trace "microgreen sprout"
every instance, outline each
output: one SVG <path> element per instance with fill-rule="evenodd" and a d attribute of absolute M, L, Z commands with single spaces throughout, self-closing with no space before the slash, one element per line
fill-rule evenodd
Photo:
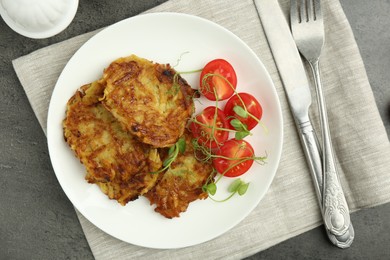
<path fill-rule="evenodd" d="M 167 92 L 167 94 L 169 94 L 173 96 L 177 95 L 180 89 L 180 85 L 178 81 L 179 75 L 178 73 L 175 73 L 173 77 L 173 83 L 171 89 L 170 88 Z"/>
<path fill-rule="evenodd" d="M 245 194 L 249 186 L 249 183 L 247 183 L 240 179 L 237 179 L 231 183 L 228 188 L 228 191 L 231 193 L 237 193 L 241 196 Z"/>
<path fill-rule="evenodd" d="M 217 184 L 226 173 L 232 169 L 249 160 L 252 160 L 263 165 L 267 157 L 256 157 L 255 155 L 247 157 L 233 156 L 232 158 L 219 155 L 212 152 L 211 146 L 211 142 L 217 143 L 218 149 L 222 144 L 216 140 L 217 131 L 224 131 L 234 133 L 235 139 L 240 140 L 252 134 L 248 129 L 248 126 L 240 121 L 239 118 L 245 119 L 249 117 L 254 119 L 266 129 L 259 119 L 249 112 L 243 100 L 237 92 L 235 88 L 228 79 L 221 75 L 216 73 L 208 73 L 203 76 L 201 84 L 203 87 L 202 92 L 206 92 L 213 93 L 215 97 L 215 111 L 212 124 L 206 124 L 197 120 L 196 116 L 193 116 L 190 121 L 201 126 L 202 128 L 200 135 L 207 142 L 200 143 L 198 138 L 192 139 L 192 145 L 194 149 L 194 154 L 196 159 L 205 163 L 211 163 L 212 159 L 220 158 L 231 161 L 231 165 L 215 179 L 216 171 L 213 167 L 213 171 L 209 176 L 206 182 L 202 187 L 202 190 L 207 193 L 212 200 L 219 202 L 223 202 L 228 200 L 236 194 L 240 196 L 244 195 L 248 191 L 249 183 L 245 182 L 239 178 L 234 180 L 229 186 L 227 191 L 230 193 L 225 199 L 217 200 L 213 197 L 217 192 Z M 216 87 L 211 88 L 210 77 L 225 81 L 240 101 L 240 104 L 234 105 L 233 110 L 238 117 L 231 117 L 229 121 L 233 129 L 223 127 L 217 123 L 217 111 L 219 99 Z M 163 163 L 163 168 L 156 173 L 162 172 L 168 169 L 176 158 L 179 153 L 184 153 L 185 149 L 185 140 L 180 138 L 177 143 L 169 149 L 167 158 Z M 170 93 L 175 96 L 180 90 L 180 75 L 201 72 L 202 69 L 184 72 L 176 72 L 173 78 L 173 84 Z M 180 56 L 176 65 L 177 66 L 183 56 Z"/>
<path fill-rule="evenodd" d="M 212 183 L 209 183 L 205 185 L 202 187 L 203 191 L 204 191 L 211 195 L 215 195 L 216 191 L 217 191 L 217 187 L 215 183 L 214 182 L 210 182 Z"/>
<path fill-rule="evenodd" d="M 223 76 L 219 74 L 213 73 L 208 73 L 203 76 L 202 80 L 202 84 L 204 87 L 204 91 L 211 92 L 210 86 L 208 80 L 209 77 L 216 77 L 226 81 L 226 82 L 234 92 L 234 95 L 236 95 L 240 101 L 242 105 L 236 105 L 233 109 L 235 113 L 239 116 L 243 118 L 248 118 L 248 117 L 252 118 L 259 123 L 262 122 L 256 117 L 249 112 L 244 102 L 232 84 Z M 233 118 L 237 120 L 231 124 L 236 131 L 235 136 L 236 139 L 240 140 L 251 134 L 246 125 L 242 124 L 241 121 L 238 124 L 239 119 Z M 218 103 L 218 96 L 217 89 L 213 88 L 214 93 L 216 100 L 216 107 Z M 266 133 L 268 132 L 264 124 L 261 124 Z M 230 129 L 217 129 L 219 130 L 230 131 Z"/>
<path fill-rule="evenodd" d="M 233 107 L 234 112 L 238 115 L 243 118 L 248 118 L 248 111 L 242 107 L 238 105 L 237 105 Z"/>
<path fill-rule="evenodd" d="M 183 56 L 190 53 L 189 51 L 184 51 L 186 52 L 181 53 L 178 59 L 177 60 L 176 64 L 172 67 L 174 68 L 177 67 L 180 63 L 182 59 Z"/>
<path fill-rule="evenodd" d="M 227 82 L 231 88 L 235 91 L 235 89 L 231 83 L 223 76 L 219 74 L 215 73 L 207 73 L 203 76 L 202 81 L 203 90 L 204 90 L 207 92 L 214 94 L 217 101 L 218 101 L 218 97 L 217 88 L 213 88 L 213 90 L 211 90 L 210 85 L 208 81 L 209 78 L 211 77 L 215 77 L 223 80 Z"/>
<path fill-rule="evenodd" d="M 220 78 L 225 81 L 234 92 L 234 96 L 235 94 L 241 102 L 242 106 L 236 105 L 233 109 L 235 113 L 239 116 L 243 118 L 247 118 L 249 117 L 253 119 L 259 123 L 262 127 L 266 134 L 268 133 L 268 129 L 266 127 L 262 122 L 262 121 L 249 112 L 244 102 L 238 93 L 235 88 L 231 83 L 231 82 L 221 75 L 213 73 L 206 73 L 202 79 L 202 83 L 206 90 L 207 91 L 211 93 L 210 87 L 208 81 L 206 80 L 210 77 L 216 77 Z M 215 94 L 216 99 L 218 100 L 218 96 L 219 95 Z"/>
<path fill-rule="evenodd" d="M 172 146 L 169 148 L 168 152 L 168 156 L 163 162 L 163 168 L 155 172 L 151 172 L 154 174 L 157 174 L 163 172 L 168 169 L 169 169 L 171 165 L 175 160 L 179 154 L 179 153 L 184 154 L 184 153 L 186 149 L 186 142 L 184 138 L 182 137 Z"/>
<path fill-rule="evenodd" d="M 247 189 L 248 189 L 249 183 L 246 183 L 239 179 L 237 179 L 233 182 L 229 188 L 230 195 L 226 198 L 222 200 L 217 200 L 211 197 L 216 194 L 217 190 L 217 183 L 223 178 L 226 173 L 235 167 L 247 161 L 252 160 L 256 162 L 261 164 L 265 164 L 267 156 L 261 157 L 256 156 L 240 157 L 228 157 L 220 155 L 214 154 L 204 146 L 198 144 L 197 139 L 192 140 L 194 147 L 194 149 L 201 152 L 203 157 L 199 159 L 206 162 L 218 158 L 220 158 L 225 160 L 234 161 L 224 172 L 220 173 L 218 177 L 215 181 L 212 179 L 208 179 L 205 185 L 202 187 L 203 191 L 208 193 L 209 197 L 213 200 L 218 202 L 222 202 L 226 201 L 232 197 L 237 193 L 241 196 L 245 194 Z M 246 149 L 244 145 L 240 149 Z"/>
<path fill-rule="evenodd" d="M 210 197 L 213 201 L 218 202 L 224 202 L 230 199 L 236 194 L 240 195 L 238 196 L 243 196 L 247 191 L 250 183 L 245 182 L 241 179 L 239 178 L 235 180 L 228 186 L 228 187 L 227 191 L 230 193 L 226 198 L 221 200 L 217 200 L 211 197 Z M 216 185 L 215 183 L 211 183 L 207 185 L 206 191 L 211 195 L 215 195 L 216 191 Z M 213 191 L 213 193 L 209 192 L 212 191 Z"/>
<path fill-rule="evenodd" d="M 201 132 L 201 136 L 208 141 L 217 141 L 215 137 L 215 131 L 224 131 L 233 132 L 235 135 L 235 139 L 241 140 L 250 135 L 252 135 L 248 129 L 247 125 L 243 123 L 236 117 L 230 118 L 230 124 L 235 130 L 221 127 L 216 124 L 218 101 L 219 101 L 216 87 L 211 90 L 208 80 L 209 77 L 217 77 L 227 82 L 230 87 L 234 90 L 234 94 L 236 94 L 242 105 L 236 105 L 233 109 L 237 116 L 244 118 L 250 117 L 255 119 L 259 124 L 260 120 L 251 114 L 248 110 L 244 102 L 230 82 L 224 77 L 218 74 L 210 73 L 206 73 L 202 79 L 202 84 L 205 89 L 204 91 L 214 92 L 216 105 L 215 103 L 216 110 L 214 116 L 214 121 L 211 125 L 200 122 L 196 118 L 191 118 L 192 122 L 198 124 L 204 128 L 205 130 Z M 194 148 L 198 153 L 200 152 L 201 156 L 197 155 L 197 159 L 204 161 L 210 161 L 216 158 L 221 158 L 227 160 L 234 161 L 224 172 L 220 174 L 216 181 L 208 180 L 203 187 L 203 191 L 207 192 L 212 200 L 219 201 L 225 201 L 237 194 L 241 196 L 245 194 L 248 188 L 249 184 L 237 178 L 231 185 L 228 190 L 230 194 L 228 197 L 222 200 L 217 200 L 213 198 L 217 191 L 217 184 L 226 173 L 233 168 L 249 160 L 253 160 L 259 163 L 264 164 L 267 157 L 258 157 L 254 156 L 248 157 L 243 157 L 235 156 L 232 158 L 226 157 L 212 153 L 211 147 L 206 147 L 205 144 L 199 144 L 198 139 L 193 139 L 192 143 Z M 218 146 L 223 145 L 217 143 Z"/>
<path fill-rule="evenodd" d="M 246 125 L 244 124 L 239 120 L 235 118 L 231 120 L 230 123 L 237 131 L 236 133 L 235 131 L 235 139 L 240 140 L 244 139 L 246 136 L 251 135 L 251 132 L 248 130 Z"/>
<path fill-rule="evenodd" d="M 198 70 L 186 71 L 180 72 L 176 72 L 173 76 L 173 82 L 172 86 L 170 90 L 168 90 L 167 94 L 170 94 L 174 96 L 177 95 L 180 89 L 180 85 L 179 80 L 180 80 L 179 76 L 182 74 L 190 74 L 199 72 L 203 69 L 196 69 Z"/>

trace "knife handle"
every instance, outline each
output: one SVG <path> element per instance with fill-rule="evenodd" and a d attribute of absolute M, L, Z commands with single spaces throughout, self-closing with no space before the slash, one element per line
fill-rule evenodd
<path fill-rule="evenodd" d="M 322 184 L 323 186 L 322 179 L 323 181 L 322 172 L 322 164 L 320 152 L 320 148 L 319 143 L 311 123 L 308 118 L 302 122 L 298 123 L 298 128 L 305 156 L 306 156 L 309 168 L 311 174 L 319 204 L 322 213 Z"/>

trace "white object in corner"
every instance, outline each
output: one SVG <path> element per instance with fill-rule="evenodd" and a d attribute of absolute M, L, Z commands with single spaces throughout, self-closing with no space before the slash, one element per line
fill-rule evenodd
<path fill-rule="evenodd" d="M 51 37 L 61 32 L 71 23 L 76 13 L 78 6 L 78 0 L 0 0 L 0 14 L 8 26 L 18 33 L 26 37 L 38 39 Z"/>

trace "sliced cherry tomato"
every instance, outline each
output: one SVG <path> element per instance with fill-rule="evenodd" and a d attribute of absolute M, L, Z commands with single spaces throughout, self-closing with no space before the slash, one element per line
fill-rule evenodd
<path fill-rule="evenodd" d="M 190 123 L 190 129 L 194 137 L 198 139 L 198 143 L 208 148 L 213 149 L 221 146 L 223 142 L 227 140 L 229 136 L 229 132 L 221 129 L 221 128 L 228 129 L 228 124 L 226 116 L 222 110 L 214 106 L 210 106 L 206 108 L 194 118 L 197 122 L 194 121 Z M 219 127 L 220 129 L 214 129 Z"/>
<path fill-rule="evenodd" d="M 216 155 L 221 156 L 226 158 L 218 158 L 218 157 L 213 160 L 213 165 L 216 170 L 221 174 L 228 177 L 235 177 L 239 176 L 243 174 L 249 170 L 253 163 L 254 151 L 251 145 L 245 140 L 240 140 L 232 139 L 227 141 L 216 151 Z"/>
<path fill-rule="evenodd" d="M 213 101 L 217 100 L 223 100 L 227 99 L 232 96 L 236 87 L 237 83 L 237 79 L 235 71 L 231 64 L 225 60 L 221 59 L 215 59 L 206 64 L 201 73 L 200 80 L 200 92 L 208 99 Z M 217 76 L 211 74 L 216 74 L 220 76 Z"/>
<path fill-rule="evenodd" d="M 250 130 L 254 128 L 258 123 L 262 116 L 262 108 L 260 104 L 255 97 L 247 93 L 239 93 L 229 99 L 225 106 L 224 111 L 226 115 L 229 119 L 229 128 L 235 129 L 231 126 L 230 121 L 235 118 L 236 118 L 246 125 L 247 129 Z M 237 106 L 244 108 L 244 104 L 248 113 L 252 114 L 250 115 L 248 114 L 246 118 L 239 115 L 234 111 L 234 107 Z M 254 119 L 251 115 L 258 119 L 259 120 Z"/>

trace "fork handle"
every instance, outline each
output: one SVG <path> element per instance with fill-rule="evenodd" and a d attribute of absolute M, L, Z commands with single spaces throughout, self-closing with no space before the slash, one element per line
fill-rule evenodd
<path fill-rule="evenodd" d="M 307 118 L 302 122 L 297 123 L 299 134 L 302 144 L 305 155 L 307 159 L 308 164 L 315 190 L 320 208 L 322 209 L 322 203 L 323 205 L 322 197 L 323 177 L 322 173 L 321 150 L 318 139 L 309 119 Z M 326 233 L 332 243 L 340 248 L 348 248 L 352 243 L 354 239 L 354 229 L 351 223 L 347 231 L 341 236 L 337 236 L 331 233 L 330 232 L 327 227 L 325 227 Z"/>
<path fill-rule="evenodd" d="M 309 62 L 313 73 L 316 89 L 318 106 L 319 106 L 320 123 L 322 132 L 322 141 L 323 155 L 322 153 L 323 169 L 323 213 L 324 223 L 329 232 L 337 236 L 343 235 L 348 229 L 350 225 L 350 218 L 348 205 L 346 201 L 338 175 L 335 163 L 334 155 L 331 140 L 325 103 L 320 76 L 318 59 L 313 62 Z"/>

